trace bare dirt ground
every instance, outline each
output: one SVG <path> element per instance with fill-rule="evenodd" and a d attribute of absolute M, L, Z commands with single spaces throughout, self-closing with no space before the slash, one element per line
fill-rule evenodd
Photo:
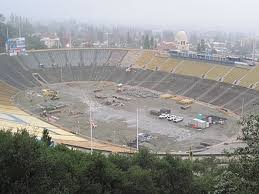
<path fill-rule="evenodd" d="M 123 85 L 121 88 L 116 83 L 106 82 L 74 82 L 72 83 L 62 83 L 50 85 L 48 87 L 57 91 L 61 99 L 52 101 L 45 98 L 41 95 L 41 88 L 37 88 L 22 92 L 15 99 L 16 103 L 33 113 L 39 115 L 41 112 L 40 105 L 52 104 L 57 105 L 66 105 L 55 113 L 49 115 L 51 121 L 70 129 L 76 133 L 86 136 L 90 136 L 90 132 L 89 115 L 91 106 L 92 118 L 97 127 L 93 129 L 93 135 L 95 138 L 111 142 L 116 144 L 127 145 L 136 138 L 136 110 L 139 109 L 139 133 L 143 132 L 151 135 L 152 139 L 140 144 L 156 152 L 185 152 L 192 146 L 192 150 L 203 150 L 209 152 L 204 143 L 212 146 L 217 144 L 224 145 L 223 142 L 227 141 L 238 133 L 239 129 L 236 119 L 216 110 L 197 103 L 192 104 L 190 109 L 186 110 L 182 110 L 179 105 L 173 100 L 163 99 L 159 98 L 160 93 L 143 88 Z M 202 130 L 193 129 L 187 126 L 198 114 L 219 116 L 227 119 L 224 125 L 214 125 L 209 128 Z M 165 120 L 161 120 L 156 116 L 151 115 L 149 111 L 153 109 L 158 110 L 162 108 L 170 109 L 173 114 L 184 117 L 184 121 L 180 123 L 175 123 Z M 221 148 L 218 150 L 216 146 L 212 149 L 214 153 L 218 153 L 222 151 L 225 146 L 217 146 Z M 119 87 L 122 91 L 118 92 Z"/>

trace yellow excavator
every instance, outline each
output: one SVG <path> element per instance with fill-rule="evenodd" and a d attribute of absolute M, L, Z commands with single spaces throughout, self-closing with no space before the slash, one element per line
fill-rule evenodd
<path fill-rule="evenodd" d="M 49 89 L 42 89 L 42 93 L 44 97 L 47 97 L 51 99 L 51 100 L 55 100 L 59 99 L 59 97 L 57 93 L 57 91 Z"/>

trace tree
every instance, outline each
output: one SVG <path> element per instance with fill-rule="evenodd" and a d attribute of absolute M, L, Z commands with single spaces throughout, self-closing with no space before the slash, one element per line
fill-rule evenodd
<path fill-rule="evenodd" d="M 230 171 L 224 171 L 223 173 L 219 175 L 216 179 L 217 184 L 214 186 L 215 188 L 214 194 L 236 194 L 236 193 L 240 194 L 244 194 L 249 193 L 245 188 L 245 190 L 241 188 L 243 187 L 244 188 L 247 186 L 244 179 L 240 178 L 239 175 L 234 173 Z M 241 184 L 243 186 L 241 187 L 240 186 Z"/>
<path fill-rule="evenodd" d="M 26 45 L 28 50 L 34 49 L 38 50 L 41 49 L 45 49 L 48 47 L 42 42 L 41 42 L 39 37 L 35 36 L 26 36 Z"/>
<path fill-rule="evenodd" d="M 250 154 L 255 157 L 258 157 L 259 155 L 259 113 L 258 115 L 254 115 L 253 114 L 243 117 L 243 118 L 240 123 L 242 127 L 242 135 L 239 139 L 243 140 L 246 144 L 246 147 L 244 148 L 240 148 L 236 150 L 237 153 L 246 154 L 244 155 Z"/>
<path fill-rule="evenodd" d="M 209 157 L 211 158 L 207 158 L 200 160 L 198 159 L 193 161 L 191 165 L 192 165 L 192 169 L 194 178 L 193 182 L 193 186 L 197 192 L 195 193 L 207 193 L 211 191 L 214 191 L 215 187 L 214 186 L 218 183 L 219 179 L 216 179 L 217 177 L 223 173 L 226 169 L 225 167 L 217 166 L 222 162 L 213 157 Z"/>
<path fill-rule="evenodd" d="M 137 166 L 133 166 L 128 170 L 127 175 L 127 181 L 123 190 L 123 193 L 130 194 L 136 194 L 140 193 L 147 194 L 158 193 L 157 189 L 154 184 L 154 182 L 152 178 L 152 174 L 151 170 L 143 170 L 141 167 Z"/>
<path fill-rule="evenodd" d="M 0 13 L 0 23 L 4 23 L 5 19 L 4 15 Z"/>
<path fill-rule="evenodd" d="M 127 33 L 127 37 L 126 40 L 127 44 L 131 44 L 132 41 L 129 30 Z"/>
<path fill-rule="evenodd" d="M 5 48 L 6 32 L 7 28 L 5 22 L 4 24 L 5 19 L 4 15 L 0 13 L 0 53 L 3 52 L 4 52 Z"/>
<path fill-rule="evenodd" d="M 199 189 L 195 190 L 193 186 L 193 173 L 191 167 L 191 163 L 188 161 L 183 161 L 170 155 L 168 155 L 165 157 L 155 165 L 157 170 L 154 172 L 155 182 L 159 188 L 160 192 L 158 193 L 175 193 L 179 194 L 186 193 L 196 193 L 193 191 L 195 191 L 200 194 Z"/>
<path fill-rule="evenodd" d="M 9 131 L 8 132 L 0 131 L 0 189 L 1 193 L 31 193 L 44 192 L 44 188 L 48 184 L 43 184 L 47 178 L 46 173 L 46 169 L 44 169 L 45 163 L 42 159 L 42 154 L 45 150 L 44 147 L 35 140 L 35 137 L 31 137 L 27 131 L 23 130 L 17 133 L 13 134 Z M 41 182 L 41 184 L 38 183 Z"/>
<path fill-rule="evenodd" d="M 79 181 L 81 186 L 79 192 L 80 193 L 110 193 L 114 192 L 116 193 L 117 191 L 122 189 L 123 181 L 123 173 L 103 155 L 99 153 L 94 153 L 91 157 L 89 161 L 84 161 L 87 165 L 84 166 L 81 170 L 78 176 L 79 176 Z"/>
<path fill-rule="evenodd" d="M 150 42 L 148 34 L 146 35 L 145 35 L 144 39 L 143 48 L 146 49 L 150 49 Z"/>
<path fill-rule="evenodd" d="M 154 49 L 155 44 L 153 35 L 150 40 L 150 49 Z"/>
<path fill-rule="evenodd" d="M 48 130 L 44 128 L 43 132 L 42 141 L 48 143 L 42 143 L 36 140 L 35 136 L 30 136 L 28 132 L 24 130 L 14 134 L 9 131 L 0 131 L 0 193 L 87 193 L 124 193 L 128 194 L 141 193 L 158 193 L 197 194 L 213 192 L 221 194 L 226 193 L 245 193 L 258 193 L 255 186 L 258 182 L 255 182 L 256 178 L 252 181 L 248 178 L 249 174 L 245 174 L 240 166 L 231 165 L 223 170 L 217 171 L 217 165 L 213 159 L 192 162 L 187 160 L 182 160 L 171 155 L 160 158 L 156 155 L 151 153 L 146 149 L 141 149 L 137 154 L 124 156 L 115 154 L 108 157 L 100 153 L 95 152 L 92 154 L 69 149 L 62 145 L 58 145 L 54 147 L 50 147 L 51 138 L 49 137 Z M 250 176 L 258 176 L 254 174 Z"/>
<path fill-rule="evenodd" d="M 139 150 L 139 153 L 135 154 L 133 157 L 133 164 L 136 165 L 137 165 L 144 169 L 152 169 L 154 165 L 154 160 L 155 162 L 156 158 L 153 154 L 151 154 L 147 148 L 143 148 Z"/>
<path fill-rule="evenodd" d="M 48 129 L 44 128 L 42 134 L 42 139 L 41 137 L 42 143 L 43 141 L 46 145 L 50 146 L 52 143 L 50 135 L 49 137 L 49 133 Z"/>
<path fill-rule="evenodd" d="M 202 44 L 198 43 L 197 48 L 197 52 L 200 53 L 201 53 L 201 45 Z"/>
<path fill-rule="evenodd" d="M 198 43 L 197 48 L 197 52 L 200 53 L 204 53 L 206 50 L 205 40 L 203 39 Z"/>
<path fill-rule="evenodd" d="M 202 39 L 200 44 L 200 48 L 201 52 L 205 52 L 206 50 L 205 40 L 203 39 Z"/>
<path fill-rule="evenodd" d="M 242 129 L 242 136 L 239 138 L 244 141 L 245 145 L 241 148 L 237 148 L 234 152 L 229 154 L 231 158 L 228 168 L 228 172 L 227 172 L 219 177 L 219 182 L 217 186 L 220 186 L 221 190 L 225 187 L 228 190 L 235 191 L 239 191 L 236 193 L 249 193 L 254 194 L 259 193 L 259 114 L 257 115 L 248 115 L 244 117 L 240 122 Z M 224 183 L 224 177 L 227 177 L 228 182 Z M 224 190 L 220 193 L 227 193 Z"/>

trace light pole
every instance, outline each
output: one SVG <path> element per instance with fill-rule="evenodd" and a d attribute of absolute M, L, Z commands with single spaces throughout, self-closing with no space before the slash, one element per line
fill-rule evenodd
<path fill-rule="evenodd" d="M 7 42 L 9 38 L 9 32 L 8 23 L 6 22 L 5 26 L 6 24 L 6 38 L 5 42 L 6 40 L 5 45 L 6 49 L 6 53 L 8 53 L 9 50 Z"/>
<path fill-rule="evenodd" d="M 62 63 L 61 65 L 60 72 L 60 78 L 62 83 L 63 81 L 63 74 L 62 69 L 63 71 L 62 67 Z"/>
<path fill-rule="evenodd" d="M 78 127 L 77 134 L 80 134 L 80 124 L 79 120 L 77 121 Z"/>
<path fill-rule="evenodd" d="M 90 109 L 89 107 L 90 111 L 90 119 L 89 117 L 90 125 L 90 137 L 91 141 L 90 139 L 91 154 L 93 153 L 93 149 L 92 140 L 93 137 L 91 136 L 93 135 L 92 130 L 92 121 L 91 108 L 91 103 L 90 105 Z"/>
<path fill-rule="evenodd" d="M 107 35 L 107 45 L 106 45 L 108 49 L 109 47 L 109 35 L 112 34 L 108 32 L 104 33 Z"/>
<path fill-rule="evenodd" d="M 113 134 L 113 143 L 115 144 L 116 135 L 116 131 L 114 129 Z"/>
<path fill-rule="evenodd" d="M 6 38 L 8 41 L 9 37 L 9 30 L 7 22 L 6 24 Z"/>
<path fill-rule="evenodd" d="M 19 19 L 19 26 L 18 31 L 19 29 L 18 34 L 19 32 L 19 37 L 21 37 L 21 16 Z"/>
<path fill-rule="evenodd" d="M 137 127 L 136 132 L 137 133 L 136 136 L 137 134 L 136 139 L 137 143 L 136 141 L 137 151 L 139 150 L 139 141 L 138 136 L 139 132 L 139 128 L 138 124 L 139 126 L 138 120 L 138 116 L 139 118 L 138 113 L 139 111 L 137 107 L 136 123 L 136 129 Z"/>
<path fill-rule="evenodd" d="M 242 107 L 242 114 L 241 112 L 243 118 L 244 115 L 244 102 L 245 100 L 243 96 Z"/>
<path fill-rule="evenodd" d="M 70 29 L 69 36 L 69 48 L 72 48 L 72 36 L 71 31 Z"/>
<path fill-rule="evenodd" d="M 93 129 L 92 116 L 92 112 L 91 107 L 92 109 L 91 101 L 89 104 L 89 117 L 90 131 L 90 151 L 92 155 L 93 151 L 93 141 L 92 143 L 93 137 Z M 87 104 L 86 96 L 85 93 L 81 91 L 83 96 L 84 103 Z"/>

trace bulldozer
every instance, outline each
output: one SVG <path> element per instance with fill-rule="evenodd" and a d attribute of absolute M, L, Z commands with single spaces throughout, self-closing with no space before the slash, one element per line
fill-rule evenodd
<path fill-rule="evenodd" d="M 42 92 L 43 96 L 46 97 L 50 98 L 50 100 L 58 100 L 59 98 L 58 93 L 57 95 L 57 91 L 49 89 L 43 89 Z"/>

